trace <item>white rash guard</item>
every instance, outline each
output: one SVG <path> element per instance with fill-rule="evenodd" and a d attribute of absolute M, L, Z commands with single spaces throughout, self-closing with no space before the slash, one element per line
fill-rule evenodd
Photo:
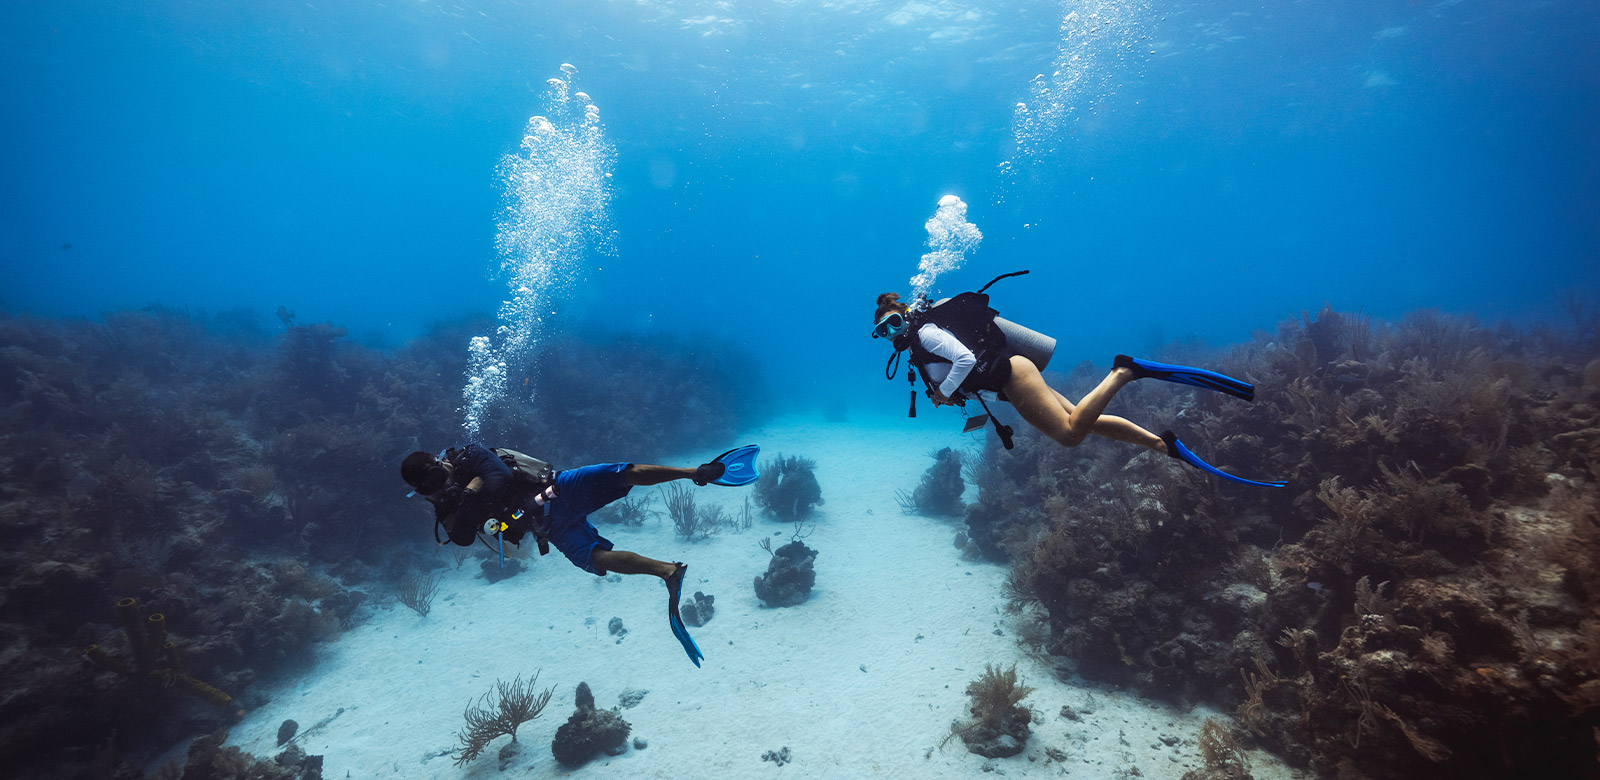
<path fill-rule="evenodd" d="M 930 363 L 922 368 L 929 380 L 939 382 L 939 393 L 952 398 L 976 363 L 975 354 L 949 332 L 931 323 L 921 325 L 917 333 L 923 347 L 937 356 L 947 359 L 950 363 Z"/>

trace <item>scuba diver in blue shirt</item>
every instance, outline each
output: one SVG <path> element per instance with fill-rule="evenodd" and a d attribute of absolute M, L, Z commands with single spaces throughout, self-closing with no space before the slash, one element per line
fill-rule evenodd
<path fill-rule="evenodd" d="M 930 306 L 925 299 L 908 306 L 893 292 L 878 295 L 872 337 L 890 339 L 895 349 L 890 365 L 894 366 L 902 351 L 908 351 L 913 384 L 920 370 L 929 399 L 937 406 L 962 404 L 974 397 L 988 410 L 979 391 L 988 391 L 1009 402 L 1027 423 L 1060 444 L 1075 448 L 1091 434 L 1137 445 L 1175 458 L 1219 477 L 1246 484 L 1281 488 L 1286 482 L 1249 480 L 1221 471 L 1197 457 L 1169 430 L 1157 435 L 1124 418 L 1103 413 L 1115 394 L 1134 379 L 1151 378 L 1215 390 L 1249 401 L 1255 397 L 1251 384 L 1204 369 L 1159 363 L 1118 354 L 1111 373 L 1075 404 L 1046 384 L 1036 360 L 1047 363 L 1055 341 L 998 318 L 984 291 L 1001 278 L 1028 273 L 1024 271 L 999 277 L 975 292 L 967 292 Z M 972 430 L 991 419 L 1005 447 L 1011 449 L 1011 430 L 986 414 L 967 429 Z M 913 390 L 911 415 L 915 416 L 915 394 Z"/>
<path fill-rule="evenodd" d="M 601 577 L 611 572 L 622 574 L 648 574 L 661 578 L 669 590 L 668 616 L 673 632 L 697 667 L 703 657 L 681 622 L 678 604 L 687 564 L 653 559 L 630 551 L 618 550 L 589 521 L 587 515 L 627 495 L 634 486 L 651 486 L 685 478 L 698 484 L 743 485 L 756 481 L 755 459 L 760 449 L 754 445 L 736 448 L 694 469 L 630 463 L 597 464 L 558 471 L 545 462 L 513 450 L 493 449 L 474 443 L 436 455 L 418 451 L 407 456 L 401 466 L 401 478 L 435 507 L 435 541 L 469 546 L 488 537 L 518 545 L 527 532 L 534 533 L 542 555 L 552 542 L 576 567 Z M 442 526 L 449 540 L 439 540 L 438 531 Z"/>

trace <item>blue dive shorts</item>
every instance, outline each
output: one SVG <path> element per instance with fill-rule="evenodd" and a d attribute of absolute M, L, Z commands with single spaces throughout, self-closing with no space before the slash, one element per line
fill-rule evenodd
<path fill-rule="evenodd" d="M 559 472 L 556 477 L 557 497 L 546 506 L 545 522 L 548 538 L 575 566 L 599 576 L 607 575 L 606 570 L 595 567 L 592 561 L 592 553 L 595 548 L 610 550 L 614 548 L 613 543 L 601 536 L 588 519 L 588 515 L 610 503 L 626 496 L 632 488 L 622 473 L 631 463 L 610 463 L 591 465 Z"/>

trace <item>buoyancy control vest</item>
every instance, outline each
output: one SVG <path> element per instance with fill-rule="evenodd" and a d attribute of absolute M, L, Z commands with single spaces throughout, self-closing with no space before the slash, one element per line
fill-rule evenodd
<path fill-rule="evenodd" d="M 524 453 L 506 448 L 493 448 L 493 452 L 506 464 L 513 474 L 513 482 L 515 507 L 507 506 L 507 513 L 512 519 L 503 526 L 503 539 L 517 545 L 527 532 L 534 531 L 540 554 L 549 554 L 548 540 L 539 529 L 542 525 L 543 504 L 526 500 L 529 496 L 544 490 L 555 482 L 556 471 L 551 464 Z"/>
<path fill-rule="evenodd" d="M 1009 358 L 1011 353 L 1006 332 L 997 321 L 998 312 L 990 306 L 986 290 L 1000 280 L 1029 273 L 1024 270 L 997 276 L 976 291 L 963 292 L 931 306 L 915 307 L 908 313 L 908 325 L 894 340 L 895 349 L 909 351 L 913 367 L 923 370 L 930 363 L 950 363 L 948 359 L 939 356 L 923 347 L 918 331 L 924 324 L 932 324 L 949 332 L 975 355 L 977 362 L 960 389 L 968 394 L 978 390 L 997 391 L 1009 377 Z"/>
<path fill-rule="evenodd" d="M 551 464 L 524 453 L 506 448 L 488 448 L 490 452 L 501 460 L 511 472 L 512 480 L 502 505 L 494 510 L 491 516 L 502 522 L 504 540 L 519 544 L 524 535 L 538 526 L 540 518 L 529 513 L 542 515 L 542 506 L 523 499 L 554 484 L 556 471 Z M 459 526 L 454 521 L 456 516 L 454 504 L 459 502 L 459 490 L 428 498 L 436 507 L 435 539 L 439 542 L 439 529 L 443 527 L 449 540 L 461 545 L 471 545 L 474 538 L 483 539 L 478 526 Z M 452 448 L 444 453 L 444 457 L 454 460 L 464 451 Z M 548 553 L 547 540 L 541 536 L 538 540 L 541 554 Z"/>
<path fill-rule="evenodd" d="M 920 312 L 910 313 L 906 330 L 897 337 L 895 347 L 909 350 L 911 364 L 926 374 L 926 366 L 931 363 L 951 363 L 949 359 L 940 356 L 925 348 L 917 331 L 924 325 L 932 324 L 949 332 L 975 355 L 977 362 L 960 387 L 960 392 L 971 393 L 978 390 L 998 391 L 1009 376 L 1009 368 L 1006 335 L 995 321 L 998 312 L 989 305 L 989 296 L 981 292 L 964 292 Z"/>
<path fill-rule="evenodd" d="M 920 369 L 924 383 L 931 393 L 933 386 L 924 369 L 930 363 L 950 361 L 933 353 L 922 346 L 918 331 L 924 324 L 933 324 L 948 331 L 974 354 L 976 359 L 973 369 L 963 381 L 954 400 L 963 401 L 968 393 L 984 407 L 984 416 L 968 421 L 980 427 L 985 420 L 992 423 L 1005 448 L 1013 449 L 1012 430 L 991 415 L 978 390 L 998 391 L 1010 377 L 1008 338 L 997 320 L 998 312 L 990 306 L 986 290 L 1000 280 L 1029 273 L 1024 270 L 998 276 L 976 291 L 964 292 L 932 306 L 913 307 L 907 314 L 907 327 L 892 341 L 896 352 L 890 363 L 893 367 L 902 351 L 910 352 L 908 379 L 914 386 Z M 909 416 L 916 417 L 915 390 L 912 390 Z M 894 370 L 886 367 L 886 377 L 892 379 Z M 966 430 L 976 429 L 970 423 Z"/>

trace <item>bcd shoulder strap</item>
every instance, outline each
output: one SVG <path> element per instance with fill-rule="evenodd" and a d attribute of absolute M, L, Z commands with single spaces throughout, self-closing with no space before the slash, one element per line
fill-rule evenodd
<path fill-rule="evenodd" d="M 999 313 L 989 305 L 989 295 L 979 292 L 963 292 L 929 309 L 923 316 L 924 322 L 930 322 L 948 331 L 974 353 L 1003 349 L 1006 344 L 1004 333 L 993 320 Z"/>

